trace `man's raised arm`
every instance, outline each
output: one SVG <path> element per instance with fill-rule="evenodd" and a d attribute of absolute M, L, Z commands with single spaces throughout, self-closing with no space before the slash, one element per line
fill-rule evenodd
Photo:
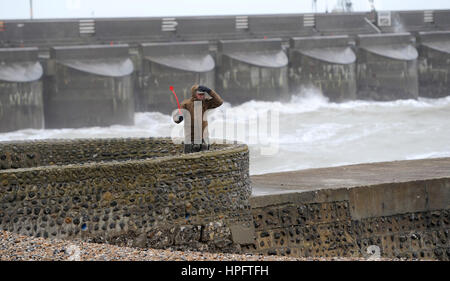
<path fill-rule="evenodd" d="M 209 91 L 208 93 L 212 98 L 206 101 L 208 109 L 216 108 L 222 105 L 224 101 L 223 100 L 218 93 L 213 90 L 210 89 L 210 93 Z"/>

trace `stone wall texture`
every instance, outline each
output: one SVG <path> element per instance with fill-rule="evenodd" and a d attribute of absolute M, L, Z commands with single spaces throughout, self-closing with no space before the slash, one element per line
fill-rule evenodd
<path fill-rule="evenodd" d="M 5 230 L 32 236 L 82 240 L 141 247 L 188 249 L 212 251 L 239 251 L 241 246 L 233 241 L 233 225 L 251 225 L 250 206 L 248 202 L 251 193 L 248 169 L 248 148 L 244 145 L 213 145 L 210 151 L 192 154 L 182 154 L 182 147 L 172 143 L 170 139 L 127 139 L 63 140 L 5 143 L 0 144 L 1 171 L 0 176 L 0 227 Z"/>
<path fill-rule="evenodd" d="M 344 188 L 326 189 L 251 197 L 248 147 L 240 144 L 226 145 L 213 144 L 210 151 L 183 155 L 183 146 L 165 138 L 140 138 L 136 139 L 89 139 L 6 142 L 0 143 L 0 229 L 32 236 L 81 240 L 138 247 L 165 248 L 221 252 L 253 253 L 307 257 L 340 257 L 393 258 L 450 260 L 449 226 L 450 212 L 450 177 Z"/>
<path fill-rule="evenodd" d="M 311 257 L 358 257 L 375 258 L 379 252 L 380 258 L 425 259 L 450 260 L 449 232 L 450 228 L 450 178 L 432 180 L 386 184 L 364 187 L 347 188 L 255 197 L 251 199 L 256 239 L 252 246 L 245 248 L 246 251 L 266 254 Z"/>

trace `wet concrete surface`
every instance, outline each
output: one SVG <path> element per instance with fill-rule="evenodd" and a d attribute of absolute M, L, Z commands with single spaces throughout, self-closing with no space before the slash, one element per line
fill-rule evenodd
<path fill-rule="evenodd" d="M 325 189 L 349 188 L 353 187 L 374 185 L 386 183 L 405 182 L 420 180 L 446 178 L 450 177 L 450 158 L 435 158 L 433 159 L 424 159 L 360 164 L 326 168 L 321 168 L 257 175 L 251 176 L 252 196 L 258 196 L 272 194 L 277 194 Z"/>

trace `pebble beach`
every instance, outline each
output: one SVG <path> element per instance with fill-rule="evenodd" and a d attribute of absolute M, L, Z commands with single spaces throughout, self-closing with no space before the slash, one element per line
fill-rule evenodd
<path fill-rule="evenodd" d="M 0 260 L 3 261 L 309 261 L 332 260 L 366 260 L 362 258 L 304 258 L 280 256 L 271 256 L 244 254 L 213 253 L 186 251 L 184 252 L 180 251 L 123 247 L 106 244 L 89 243 L 80 241 L 71 241 L 58 239 L 38 238 L 16 234 L 6 231 L 0 231 Z"/>

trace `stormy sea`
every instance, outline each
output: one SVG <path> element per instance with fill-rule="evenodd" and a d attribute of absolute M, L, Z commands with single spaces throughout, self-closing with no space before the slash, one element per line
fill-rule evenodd
<path fill-rule="evenodd" d="M 319 93 L 312 91 L 293 96 L 289 102 L 273 102 L 251 101 L 235 106 L 226 103 L 208 114 L 210 138 L 235 140 L 247 143 L 250 149 L 250 174 L 254 175 L 258 174 L 361 163 L 428 158 L 450 157 L 450 97 L 435 99 L 400 100 L 387 102 L 359 101 L 352 101 L 341 103 L 332 103 Z M 175 125 L 170 116 L 156 112 L 135 113 L 135 126 L 124 126 L 96 127 L 73 129 L 28 129 L 0 134 L 0 141 L 67 138 L 153 137 L 182 136 L 182 125 Z"/>

